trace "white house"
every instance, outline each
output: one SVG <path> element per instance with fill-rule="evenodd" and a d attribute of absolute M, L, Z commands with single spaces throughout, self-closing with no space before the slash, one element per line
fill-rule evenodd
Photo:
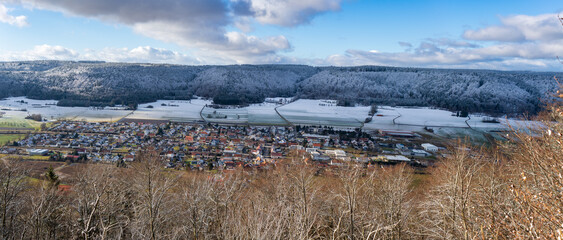
<path fill-rule="evenodd" d="M 423 143 L 425 144 L 421 144 L 421 145 L 425 151 L 434 152 L 438 151 L 438 147 L 432 144 L 428 143 Z"/>

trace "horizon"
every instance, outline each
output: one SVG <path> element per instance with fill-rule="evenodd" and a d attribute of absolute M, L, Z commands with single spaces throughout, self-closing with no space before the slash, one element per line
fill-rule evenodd
<path fill-rule="evenodd" d="M 140 62 L 112 62 L 100 60 L 51 60 L 47 59 L 45 60 L 24 60 L 4 61 L 0 60 L 0 63 L 23 63 L 46 62 L 67 62 L 72 63 L 95 64 L 122 64 L 141 65 L 145 64 L 158 65 L 168 65 L 192 67 L 218 67 L 241 66 L 305 66 L 315 68 L 347 68 L 370 67 L 379 67 L 403 69 L 441 70 L 464 71 L 482 71 L 505 72 L 512 72 L 519 73 L 517 72 L 544 73 L 563 73 L 563 69 L 550 71 L 551 70 L 524 70 L 496 69 L 474 68 L 458 68 L 436 67 L 427 67 L 405 66 L 375 65 L 359 65 L 347 66 L 325 65 L 311 65 L 300 63 L 259 63 L 253 64 L 249 63 L 235 64 L 207 64 L 203 65 L 175 63 L 162 63 Z"/>
<path fill-rule="evenodd" d="M 563 66 L 556 57 L 563 56 L 563 28 L 557 14 L 563 10 L 554 0 L 534 1 L 466 1 L 453 3 L 443 0 L 413 1 L 326 0 L 284 1 L 245 0 L 123 1 L 82 1 L 78 3 L 48 0 L 0 0 L 0 35 L 9 37 L 0 38 L 0 62 L 47 60 L 74 61 L 99 61 L 119 63 L 140 63 L 186 65 L 252 65 L 281 64 L 326 67 L 376 66 L 442 69 L 470 69 L 511 71 L 562 72 Z"/>

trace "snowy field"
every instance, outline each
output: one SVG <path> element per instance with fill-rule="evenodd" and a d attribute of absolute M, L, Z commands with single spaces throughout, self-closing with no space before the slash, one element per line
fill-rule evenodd
<path fill-rule="evenodd" d="M 501 123 L 482 123 L 484 116 L 470 115 L 470 118 L 457 117 L 450 111 L 428 108 L 416 108 L 380 106 L 376 114 L 370 123 L 363 123 L 368 116 L 370 106 L 343 107 L 337 106 L 334 100 L 313 100 L 301 99 L 294 102 L 287 103 L 291 99 L 283 98 L 269 99 L 269 102 L 251 105 L 243 108 L 221 109 L 214 109 L 205 106 L 213 103 L 209 100 L 200 99 L 186 100 L 163 100 L 139 105 L 137 111 L 100 109 L 81 107 L 58 107 L 55 100 L 34 100 L 23 97 L 13 97 L 0 101 L 0 112 L 4 113 L 0 121 L 0 127 L 37 127 L 38 122 L 23 119 L 32 114 L 40 114 L 49 121 L 63 119 L 94 121 L 116 121 L 122 118 L 156 120 L 168 120 L 178 122 L 190 122 L 203 120 L 214 123 L 248 124 L 255 125 L 283 125 L 288 124 L 283 118 L 293 124 L 302 125 L 316 125 L 331 126 L 339 128 L 352 128 L 363 127 L 367 130 L 403 130 L 428 133 L 423 128 L 427 126 L 433 129 L 435 134 L 444 137 L 455 137 L 471 135 L 472 138 L 482 138 L 478 134 L 495 130 L 506 130 L 511 126 L 517 128 L 526 127 L 537 123 L 512 119 L 498 118 Z M 276 107 L 283 117 L 279 116 L 276 112 Z M 288 104 L 281 106 L 280 101 Z"/>
<path fill-rule="evenodd" d="M 331 100 L 315 100 L 301 99 L 278 108 L 279 113 L 289 121 L 294 124 L 309 125 L 322 125 L 340 127 L 349 127 L 354 128 L 361 127 L 363 122 L 368 116 L 370 106 L 344 107 L 336 106 L 336 103 Z"/>
<path fill-rule="evenodd" d="M 425 108 L 394 108 L 396 112 L 401 116 L 395 120 L 396 123 L 402 125 L 413 125 L 445 127 L 468 127 L 465 122 L 468 118 L 457 117 L 451 112 L 437 109 Z"/>
<path fill-rule="evenodd" d="M 56 106 L 57 101 L 53 100 L 34 100 L 23 97 L 12 97 L 0 101 L 0 109 L 5 109 L 0 111 L 5 113 L 4 118 L 16 120 L 23 119 L 27 116 L 34 114 L 40 114 L 49 121 L 54 120 L 62 119 L 83 120 L 96 122 L 109 121 L 117 121 L 133 111 L 123 110 L 95 110 L 94 108 L 82 107 L 60 107 Z"/>
<path fill-rule="evenodd" d="M 212 101 L 200 99 L 193 99 L 191 100 L 159 100 L 155 102 L 139 105 L 137 110 L 126 118 L 131 119 L 163 120 L 168 120 L 178 122 L 188 122 L 202 120 L 200 112 L 206 104 L 211 104 Z M 148 107 L 152 105 L 152 109 Z"/>
<path fill-rule="evenodd" d="M 526 122 L 511 119 L 497 118 L 501 123 L 489 123 L 483 122 L 484 116 L 480 116 L 471 115 L 465 118 L 455 116 L 455 113 L 445 110 L 422 107 L 417 108 L 403 107 L 393 107 L 383 106 L 378 108 L 378 111 L 370 123 L 364 125 L 366 129 L 383 129 L 387 128 L 392 129 L 404 129 L 410 127 L 413 129 L 421 129 L 425 127 L 438 128 L 469 128 L 486 129 L 490 130 L 499 129 L 506 129 L 509 123 L 514 126 L 523 124 Z"/>
<path fill-rule="evenodd" d="M 270 103 L 263 103 L 259 104 L 253 104 L 247 107 L 242 108 L 226 109 L 221 109 L 205 108 L 202 113 L 202 114 L 206 121 L 214 123 L 237 123 L 244 124 L 267 125 L 283 125 L 288 124 L 275 112 L 275 108 L 280 104 Z"/>
<path fill-rule="evenodd" d="M 434 134 L 447 139 L 463 139 L 468 138 L 473 142 L 484 143 L 488 141 L 484 134 L 485 132 L 479 130 L 475 130 L 470 128 L 459 128 L 445 127 L 442 127 L 438 128 L 434 128 Z"/>

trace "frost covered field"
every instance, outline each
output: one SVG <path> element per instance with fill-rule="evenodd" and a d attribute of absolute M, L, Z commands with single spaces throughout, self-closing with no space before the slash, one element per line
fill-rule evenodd
<path fill-rule="evenodd" d="M 203 116 L 206 121 L 216 123 L 238 123 L 242 124 L 271 125 L 281 125 L 288 124 L 276 113 L 275 108 L 280 104 L 270 103 L 263 103 L 259 104 L 253 104 L 247 107 L 242 108 L 226 109 L 221 109 L 205 108 L 202 113 Z"/>
<path fill-rule="evenodd" d="M 212 104 L 210 100 L 199 99 L 185 100 L 163 100 L 139 105 L 137 111 L 123 110 L 98 109 L 83 107 L 58 107 L 55 100 L 34 100 L 23 97 L 14 97 L 0 100 L 0 111 L 5 114 L 0 119 L 1 127 L 34 127 L 38 122 L 24 120 L 26 116 L 33 114 L 40 114 L 48 120 L 66 119 L 92 121 L 116 121 L 122 118 L 132 119 L 167 120 L 178 122 L 190 122 L 204 120 L 213 123 L 248 124 L 263 125 L 283 125 L 287 124 L 286 120 L 292 124 L 309 125 L 323 125 L 341 128 L 352 128 L 363 127 L 367 130 L 375 130 L 379 129 L 392 130 L 422 131 L 425 126 L 431 127 L 437 135 L 450 136 L 465 135 L 469 130 L 473 133 L 488 132 L 492 130 L 505 129 L 510 125 L 517 128 L 528 125 L 532 122 L 499 118 L 500 124 L 482 122 L 484 116 L 471 115 L 467 118 L 456 117 L 452 112 L 440 109 L 424 108 L 380 106 L 372 121 L 364 124 L 370 110 L 369 106 L 344 107 L 336 106 L 336 102 L 332 100 L 319 100 L 301 99 L 290 103 L 288 98 L 281 101 L 287 104 L 281 104 L 276 100 L 241 108 L 214 109 L 205 106 Z M 280 114 L 276 113 L 276 107 Z"/>
<path fill-rule="evenodd" d="M 483 122 L 484 116 L 471 115 L 465 118 L 455 116 L 455 113 L 445 110 L 422 107 L 393 107 L 383 106 L 378 108 L 378 111 L 373 118 L 372 122 L 365 124 L 365 128 L 374 129 L 381 129 L 383 125 L 388 127 L 391 129 L 404 128 L 404 126 L 411 126 L 415 128 L 432 127 L 466 128 L 493 129 L 502 128 L 506 127 L 507 123 L 514 125 L 521 122 L 516 120 L 507 120 L 503 118 L 497 118 L 501 123 L 489 123 Z"/>
<path fill-rule="evenodd" d="M 160 101 L 144 104 L 140 104 L 137 110 L 127 117 L 129 119 L 138 119 L 161 120 L 169 120 L 179 122 L 187 122 L 201 120 L 200 112 L 206 104 L 211 104 L 212 101 L 200 99 L 193 99 L 191 100 L 158 100 Z M 152 109 L 148 107 L 152 105 Z"/>
<path fill-rule="evenodd" d="M 362 126 L 362 122 L 368 117 L 370 107 L 366 106 L 348 107 L 344 107 L 336 106 L 336 102 L 332 100 L 317 100 L 301 99 L 278 108 L 281 115 L 294 124 L 311 125 L 325 125 L 339 127 L 352 127 L 354 128 Z"/>
<path fill-rule="evenodd" d="M 4 118 L 7 119 L 13 119 L 14 121 L 24 119 L 26 116 L 34 114 L 41 114 L 43 118 L 48 120 L 67 119 L 93 121 L 113 121 L 118 120 L 131 113 L 133 111 L 123 110 L 97 110 L 93 108 L 83 107 L 60 107 L 56 106 L 57 100 L 35 100 L 22 97 L 12 97 L 6 99 L 0 100 L 0 109 L 5 109 L 0 111 L 5 113 Z"/>

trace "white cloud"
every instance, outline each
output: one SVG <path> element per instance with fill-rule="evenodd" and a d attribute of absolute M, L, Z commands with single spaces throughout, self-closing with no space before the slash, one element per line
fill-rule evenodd
<path fill-rule="evenodd" d="M 525 36 L 517 28 L 505 26 L 501 27 L 502 26 L 492 26 L 483 29 L 473 30 L 468 30 L 464 32 L 463 37 L 470 40 L 489 41 L 504 41 L 502 42 L 511 41 L 521 41 L 525 40 Z"/>
<path fill-rule="evenodd" d="M 164 63 L 187 64 L 200 64 L 200 61 L 186 54 L 160 48 L 155 48 L 148 46 L 140 46 L 132 49 L 126 48 L 106 48 L 98 51 L 89 49 L 80 52 L 75 50 L 59 46 L 44 45 L 35 46 L 33 49 L 19 52 L 3 52 L 0 56 L 0 61 L 22 61 L 45 60 L 68 60 L 72 61 L 79 60 L 95 60 L 111 62 L 151 63 Z"/>
<path fill-rule="evenodd" d="M 154 0 L 81 0 L 0 0 L 0 2 L 20 3 L 33 8 L 47 9 L 129 26 L 137 33 L 154 39 L 177 44 L 186 48 L 190 55 L 178 52 L 150 47 L 124 48 L 108 48 L 96 51 L 78 51 L 58 46 L 40 45 L 29 51 L 0 54 L 1 60 L 28 60 L 47 59 L 70 60 L 101 60 L 106 61 L 196 64 L 269 63 L 298 63 L 318 65 L 381 65 L 462 68 L 485 68 L 525 70 L 529 69 L 544 70 L 563 70 L 555 56 L 563 56 L 563 29 L 556 14 L 546 14 L 534 16 L 518 15 L 500 18 L 500 24 L 464 31 L 461 39 L 441 38 L 428 38 L 417 44 L 399 42 L 405 52 L 386 52 L 376 47 L 361 50 L 351 49 L 343 53 L 330 56 L 324 59 L 306 59 L 286 56 L 282 53 L 292 51 L 292 46 L 284 35 L 260 37 L 250 34 L 253 23 L 270 24 L 289 27 L 309 23 L 313 17 L 326 12 L 338 11 L 343 0 Z M 9 10 L 0 4 L 0 21 L 19 26 L 26 25 L 25 16 L 14 17 L 8 14 Z M 243 31 L 232 30 L 233 26 Z"/>
<path fill-rule="evenodd" d="M 98 60 L 112 62 L 121 62 L 144 63 L 163 63 L 186 64 L 199 64 L 199 61 L 188 55 L 174 51 L 160 48 L 155 48 L 148 46 L 141 46 L 132 49 L 124 48 L 106 48 L 100 51 L 94 51 L 90 50 L 83 54 L 81 58 L 89 60 Z"/>
<path fill-rule="evenodd" d="M 519 15 L 501 18 L 501 25 L 497 26 L 491 26 L 475 30 L 468 30 L 464 32 L 463 37 L 468 40 L 487 41 L 515 42 L 518 41 L 543 41 L 561 39 L 563 38 L 563 32 L 557 14 L 544 14 L 535 16 Z"/>
<path fill-rule="evenodd" d="M 482 68 L 514 70 L 563 70 L 563 66 L 556 60 L 556 56 L 563 56 L 563 39 L 546 42 L 536 43 L 537 42 L 509 43 L 499 44 L 481 47 L 461 47 L 441 46 L 435 43 L 427 42 L 422 43 L 411 51 L 399 52 L 379 52 L 359 50 L 349 50 L 344 54 L 333 55 L 325 59 L 325 65 L 332 65 L 348 66 L 355 65 L 372 65 L 433 67 L 458 68 Z"/>
<path fill-rule="evenodd" d="M 60 46 L 54 46 L 43 44 L 45 45 L 36 45 L 33 49 L 17 53 L 13 52 L 3 56 L 5 57 L 22 60 L 61 60 L 76 59 L 80 55 L 77 51 Z M 10 60 L 9 58 L 5 60 Z"/>
<path fill-rule="evenodd" d="M 22 15 L 18 16 L 13 16 L 9 14 L 10 10 L 4 5 L 0 3 L 0 22 L 5 23 L 19 27 L 21 27 L 28 26 L 27 17 Z"/>
<path fill-rule="evenodd" d="M 199 52 L 210 52 L 223 55 L 232 59 L 232 61 L 238 62 L 237 59 L 275 54 L 280 51 L 290 49 L 290 45 L 287 39 L 283 36 L 260 38 L 243 33 L 237 32 L 220 32 L 195 29 L 191 29 L 172 22 L 153 22 L 149 23 L 136 24 L 133 29 L 139 33 L 155 39 L 167 42 L 172 42 L 190 48 L 198 48 Z"/>
<path fill-rule="evenodd" d="M 310 22 L 316 15 L 331 11 L 339 11 L 342 0 L 234 0 L 235 12 L 241 12 L 241 15 L 251 15 L 259 22 L 265 24 L 271 24 L 283 26 L 295 26 Z"/>
<path fill-rule="evenodd" d="M 324 60 L 326 65 L 371 65 L 410 66 L 450 68 L 481 68 L 511 70 L 563 70 L 563 65 L 555 58 L 563 55 L 563 28 L 556 14 L 544 14 L 536 16 L 530 16 L 520 15 L 501 18 L 501 26 L 491 26 L 480 29 L 464 31 L 463 37 L 469 41 L 445 38 L 427 39 L 419 44 L 418 47 L 413 47 L 410 43 L 400 42 L 398 43 L 405 48 L 405 52 L 377 52 L 366 50 L 349 50 L 344 54 L 332 55 Z"/>
<path fill-rule="evenodd" d="M 128 0 L 114 1 L 110 0 L 9 0 L 33 8 L 45 9 L 63 12 L 67 14 L 97 19 L 111 23 L 123 24 L 132 27 L 136 33 L 159 40 L 184 46 L 195 54 L 206 55 L 210 53 L 237 63 L 253 58 L 273 58 L 281 52 L 292 50 L 289 43 L 285 36 L 273 36 L 259 37 L 248 34 L 252 29 L 251 25 L 254 20 L 263 23 L 291 26 L 307 22 L 316 15 L 325 11 L 331 11 L 339 9 L 340 0 L 252 0 L 252 2 L 227 0 Z M 230 26 L 239 27 L 242 31 L 227 30 Z"/>

